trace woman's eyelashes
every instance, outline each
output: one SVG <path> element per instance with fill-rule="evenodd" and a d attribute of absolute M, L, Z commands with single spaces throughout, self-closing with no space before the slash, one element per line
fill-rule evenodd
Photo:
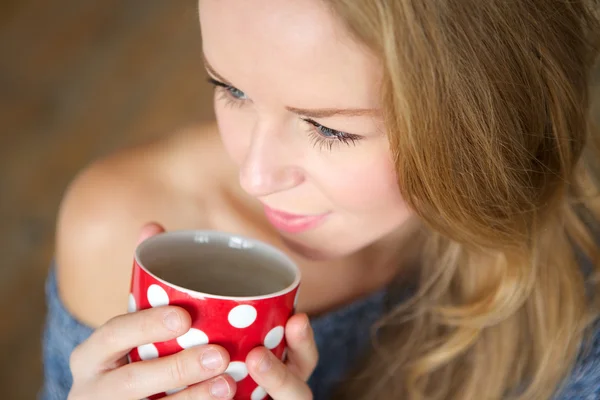
<path fill-rule="evenodd" d="M 354 145 L 358 141 L 362 139 L 362 136 L 352 134 L 332 129 L 320 124 L 309 118 L 301 118 L 308 125 L 308 134 L 316 148 L 332 150 L 334 145 L 339 144 Z M 208 82 L 214 86 L 221 94 L 221 99 L 225 101 L 225 105 L 230 106 L 241 106 L 250 100 L 244 92 L 232 86 L 209 77 Z"/>
<path fill-rule="evenodd" d="M 241 106 L 245 101 L 249 100 L 245 93 L 238 89 L 232 86 L 209 77 L 208 82 L 214 86 L 218 90 L 221 95 L 221 99 L 225 100 L 226 105 L 230 106 L 237 105 Z"/>
<path fill-rule="evenodd" d="M 351 134 L 326 127 L 309 118 L 303 118 L 303 121 L 307 123 L 309 128 L 308 133 L 313 142 L 313 144 L 321 149 L 325 148 L 332 151 L 334 145 L 337 144 L 355 145 L 357 141 L 361 140 L 363 138 L 357 135 Z"/>

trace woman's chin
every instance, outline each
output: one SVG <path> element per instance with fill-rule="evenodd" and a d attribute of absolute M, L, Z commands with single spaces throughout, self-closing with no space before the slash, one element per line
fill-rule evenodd
<path fill-rule="evenodd" d="M 296 254 L 310 260 L 317 261 L 325 261 L 340 258 L 347 254 L 334 248 L 324 246 L 323 241 L 320 241 L 318 244 L 306 239 L 284 233 L 280 233 L 280 237 L 285 245 Z"/>

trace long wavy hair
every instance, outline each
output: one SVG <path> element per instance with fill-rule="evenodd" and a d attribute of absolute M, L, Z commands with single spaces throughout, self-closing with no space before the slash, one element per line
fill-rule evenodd
<path fill-rule="evenodd" d="M 558 389 L 586 343 L 586 332 L 598 317 L 600 257 L 597 243 L 600 208 L 598 189 L 600 137 L 594 133 L 590 89 L 598 47 L 599 25 L 595 2 L 582 0 L 324 0 L 335 15 L 341 19 L 355 39 L 379 57 L 384 70 L 382 100 L 390 144 L 397 169 L 399 187 L 406 201 L 423 222 L 426 232 L 413 296 L 391 311 L 377 326 L 372 353 L 358 371 L 340 387 L 338 398 L 365 399 L 549 399 Z M 583 258 L 592 268 L 583 268 Z"/>

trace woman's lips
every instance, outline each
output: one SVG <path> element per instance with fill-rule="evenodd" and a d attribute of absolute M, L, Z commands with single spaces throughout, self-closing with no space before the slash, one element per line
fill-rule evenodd
<path fill-rule="evenodd" d="M 289 233 L 299 233 L 313 229 L 323 223 L 329 214 L 330 213 L 326 213 L 318 215 L 301 215 L 293 214 L 278 210 L 273 209 L 265 205 L 264 207 L 266 216 L 270 223 L 279 230 Z"/>

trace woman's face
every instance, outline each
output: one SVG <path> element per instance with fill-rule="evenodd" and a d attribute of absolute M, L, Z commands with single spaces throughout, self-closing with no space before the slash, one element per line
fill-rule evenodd
<path fill-rule="evenodd" d="M 327 10 L 324 2 L 316 0 L 200 0 L 199 6 L 204 55 L 209 75 L 216 85 L 215 110 L 223 142 L 229 154 L 238 166 L 241 187 L 265 206 L 266 215 L 288 244 L 302 252 L 321 258 L 338 257 L 350 254 L 394 232 L 409 218 L 410 214 L 400 195 L 381 116 L 378 88 L 381 74 L 378 62 L 370 53 L 356 44 Z"/>

